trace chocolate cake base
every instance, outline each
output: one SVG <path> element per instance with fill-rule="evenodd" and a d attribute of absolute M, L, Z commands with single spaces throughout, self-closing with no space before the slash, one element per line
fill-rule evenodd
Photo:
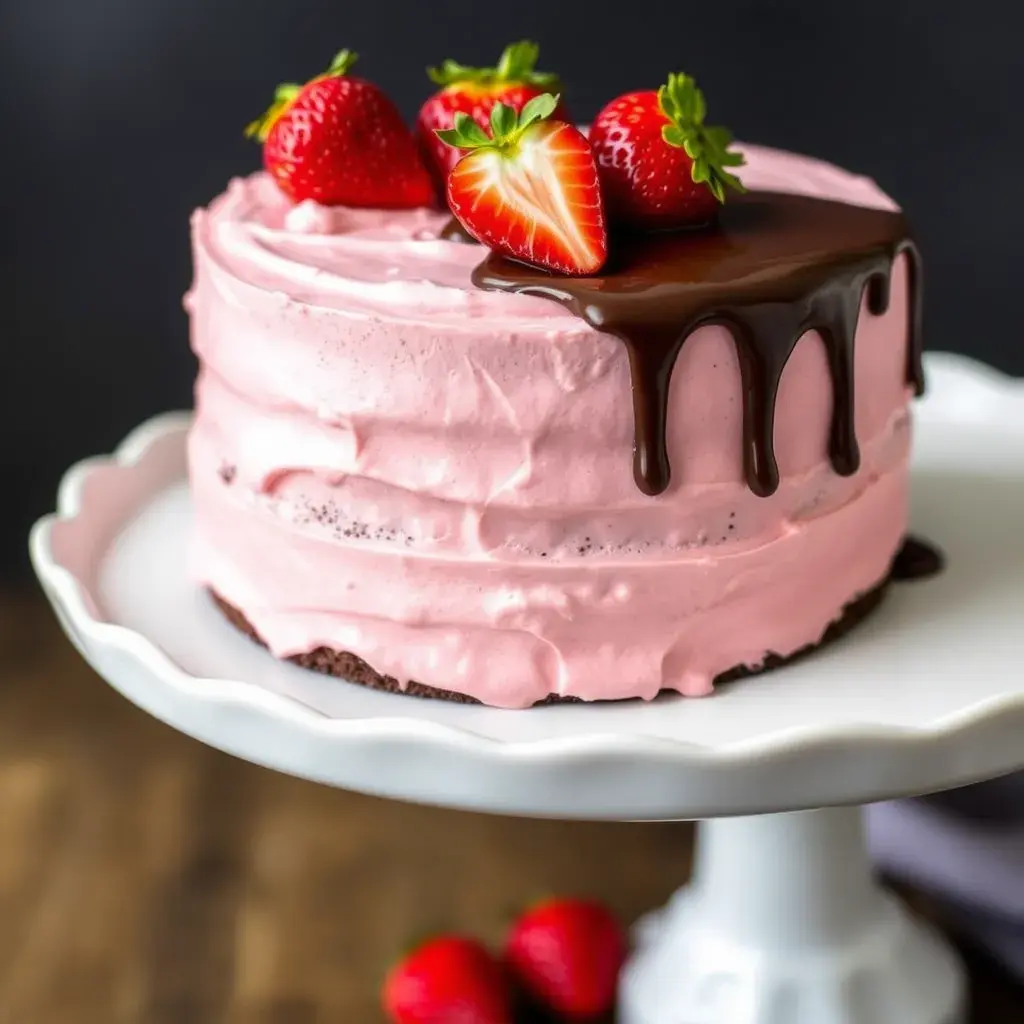
<path fill-rule="evenodd" d="M 307 653 L 293 656 L 286 660 L 302 667 L 374 689 L 425 698 L 442 699 L 459 703 L 476 704 L 481 702 L 471 696 L 411 681 L 404 688 L 397 679 L 377 672 L 354 653 L 321 647 Z M 841 614 L 827 629 L 820 641 L 809 645 L 788 656 L 769 654 L 759 667 L 737 666 L 717 676 L 714 681 L 715 686 L 763 673 L 792 662 L 837 639 L 857 625 L 881 603 L 890 582 L 888 577 L 878 585 L 846 605 Z M 211 590 L 214 601 L 232 625 L 262 646 L 267 646 L 244 614 Z M 581 702 L 580 698 L 559 696 L 552 694 L 537 704 Z"/>

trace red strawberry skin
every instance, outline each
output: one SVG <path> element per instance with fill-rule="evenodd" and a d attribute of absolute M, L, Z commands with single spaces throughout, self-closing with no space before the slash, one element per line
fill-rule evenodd
<path fill-rule="evenodd" d="M 596 902 L 576 899 L 558 899 L 544 903 L 521 916 L 513 926 L 506 943 L 504 958 L 512 976 L 533 998 L 563 1019 L 574 1022 L 589 1022 L 603 1019 L 614 1007 L 620 972 L 626 958 L 627 944 L 623 929 L 607 908 Z"/>
<path fill-rule="evenodd" d="M 650 90 L 629 93 L 614 100 L 599 112 L 590 129 L 590 139 L 597 161 L 609 217 L 612 222 L 650 230 L 669 229 L 686 225 L 697 225 L 714 220 L 720 203 L 704 184 L 692 181 L 693 162 L 684 149 L 670 145 L 663 140 L 662 130 L 670 121 L 660 107 L 657 91 Z"/>
<path fill-rule="evenodd" d="M 482 129 L 487 129 L 492 110 L 497 103 L 502 102 L 520 113 L 527 102 L 548 90 L 523 83 L 506 83 L 490 86 L 467 82 L 449 86 L 439 91 L 424 103 L 417 118 L 417 135 L 426 162 L 442 186 L 462 155 L 459 151 L 443 143 L 435 134 L 438 129 L 451 129 L 456 113 L 467 113 Z M 572 121 L 565 106 L 561 101 L 553 114 L 553 120 Z"/>
<path fill-rule="evenodd" d="M 575 127 L 564 122 L 543 120 L 529 126 L 510 153 L 490 148 L 475 149 L 461 159 L 448 179 L 447 197 L 450 208 L 469 233 L 481 243 L 512 258 L 567 275 L 595 274 L 607 260 L 608 245 L 598 173 L 588 141 Z M 565 202 L 555 202 L 549 191 L 557 186 Z M 541 166 L 550 173 L 538 177 L 536 167 Z"/>
<path fill-rule="evenodd" d="M 386 979 L 383 992 L 383 1008 L 391 1024 L 513 1024 L 512 1002 L 508 980 L 502 966 L 483 945 L 473 939 L 456 936 L 445 936 L 426 942 L 393 968 Z"/>
<path fill-rule="evenodd" d="M 323 205 L 398 209 L 430 205 L 435 201 L 432 183 L 419 155 L 415 140 L 394 103 L 373 83 L 346 74 L 328 75 L 308 82 L 270 126 L 264 145 L 264 165 L 284 193 L 293 201 L 314 200 Z"/>

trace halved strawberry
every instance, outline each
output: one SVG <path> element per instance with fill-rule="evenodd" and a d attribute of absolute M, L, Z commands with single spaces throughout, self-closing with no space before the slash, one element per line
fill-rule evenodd
<path fill-rule="evenodd" d="M 510 106 L 498 103 L 491 113 L 491 136 L 466 114 L 457 114 L 454 128 L 436 133 L 447 144 L 468 151 L 448 178 L 447 197 L 452 212 L 474 238 L 498 252 L 567 275 L 595 274 L 604 264 L 608 255 L 607 233 L 596 164 L 588 141 L 572 124 L 548 119 L 557 107 L 558 98 L 546 93 L 530 101 L 518 116 Z"/>
<path fill-rule="evenodd" d="M 481 128 L 488 128 L 491 110 L 500 101 L 519 113 L 528 101 L 546 92 L 559 92 L 560 86 L 556 74 L 535 70 L 540 47 L 527 39 L 506 46 L 495 68 L 468 67 L 450 59 L 443 62 L 440 67 L 427 69 L 429 78 L 441 88 L 422 105 L 417 118 L 417 135 L 427 163 L 443 188 L 448 175 L 460 158 L 458 151 L 451 149 L 438 139 L 435 131 L 453 128 L 456 113 L 469 114 Z M 563 104 L 554 112 L 557 120 L 570 120 Z"/>

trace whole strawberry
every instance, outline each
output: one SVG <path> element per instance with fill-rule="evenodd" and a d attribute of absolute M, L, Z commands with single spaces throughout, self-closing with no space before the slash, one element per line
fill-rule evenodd
<path fill-rule="evenodd" d="M 512 1000 L 506 975 L 502 967 L 484 946 L 475 940 L 456 936 L 435 938 L 420 946 L 393 968 L 386 979 L 383 992 L 383 1008 L 389 1020 L 396 1024 L 513 1024 Z"/>
<path fill-rule="evenodd" d="M 743 192 L 742 183 L 727 169 L 744 164 L 742 155 L 730 149 L 732 134 L 725 128 L 705 125 L 706 103 L 694 80 L 685 74 L 670 74 L 668 82 L 657 91 L 631 92 L 609 103 L 595 118 L 589 135 L 598 165 L 610 220 L 616 223 L 647 230 L 673 229 L 703 224 L 713 219 L 729 188 Z"/>
<path fill-rule="evenodd" d="M 488 128 L 492 108 L 500 101 L 519 113 L 527 102 L 541 94 L 559 92 L 557 75 L 534 70 L 540 52 L 537 44 L 524 40 L 507 46 L 495 68 L 474 68 L 464 66 L 453 60 L 447 60 L 438 68 L 427 69 L 432 82 L 442 87 L 420 109 L 417 121 L 417 133 L 424 156 L 442 191 L 448 175 L 458 161 L 460 154 L 440 142 L 435 134 L 437 130 L 452 129 L 457 112 L 468 115 L 482 128 Z M 570 120 L 563 105 L 554 112 L 557 120 Z"/>
<path fill-rule="evenodd" d="M 424 206 L 434 201 L 432 184 L 419 155 L 414 138 L 393 102 L 373 83 L 347 75 L 358 56 L 345 49 L 338 54 L 327 71 L 304 85 L 283 85 L 277 89 L 272 107 L 259 119 L 248 126 L 245 134 L 264 143 L 264 166 L 284 193 L 293 201 L 314 200 L 320 204 L 397 209 Z"/>
<path fill-rule="evenodd" d="M 594 274 L 604 265 L 609 251 L 596 164 L 587 139 L 571 124 L 548 119 L 558 106 L 557 98 L 545 93 L 529 101 L 518 116 L 512 108 L 498 102 L 491 111 L 490 136 L 467 114 L 457 113 L 454 128 L 436 133 L 443 142 L 467 151 L 448 178 L 447 197 L 451 211 L 471 236 L 501 254 L 566 275 Z"/>
<path fill-rule="evenodd" d="M 619 974 L 626 956 L 627 946 L 625 934 L 614 916 L 602 905 L 593 901 L 565 898 L 548 901 L 523 914 L 514 924 L 506 943 L 505 962 L 516 981 L 538 1002 L 561 1018 L 573 1022 L 597 1021 L 609 1013 L 614 1006 Z"/>

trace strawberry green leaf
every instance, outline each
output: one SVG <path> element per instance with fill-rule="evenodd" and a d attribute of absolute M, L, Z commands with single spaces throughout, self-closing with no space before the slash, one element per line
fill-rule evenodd
<path fill-rule="evenodd" d="M 496 68 L 498 78 L 507 81 L 519 80 L 519 76 L 532 73 L 539 56 L 539 45 L 526 39 L 506 46 Z"/>
<path fill-rule="evenodd" d="M 450 59 L 445 60 L 440 66 L 426 69 L 428 76 L 434 83 L 444 87 L 465 83 L 470 83 L 488 86 L 513 83 L 530 85 L 547 90 L 558 91 L 559 77 L 552 72 L 540 72 L 535 69 L 540 47 L 532 41 L 524 40 L 511 44 L 505 48 L 496 67 L 478 68 L 467 66 Z"/>
<path fill-rule="evenodd" d="M 346 75 L 358 59 L 358 54 L 347 49 L 343 49 L 336 55 L 328 69 L 326 75 L 333 77 L 340 77 Z"/>
<path fill-rule="evenodd" d="M 532 124 L 538 121 L 550 117 L 558 106 L 559 98 L 548 93 L 544 93 L 529 100 L 524 106 L 519 116 L 519 125 L 520 131 L 524 130 Z"/>
<path fill-rule="evenodd" d="M 691 116 L 693 121 L 697 124 L 703 124 L 706 114 L 706 104 L 702 91 L 694 89 L 693 95 Z"/>
<path fill-rule="evenodd" d="M 719 202 L 725 202 L 727 188 L 740 192 L 745 190 L 740 180 L 725 168 L 744 165 L 743 155 L 730 149 L 733 136 L 725 127 L 704 125 L 707 110 L 704 95 L 690 76 L 675 72 L 658 91 L 659 106 L 669 122 L 662 129 L 662 137 L 667 144 L 684 150 L 693 163 L 691 174 L 694 182 L 705 184 Z"/>
<path fill-rule="evenodd" d="M 513 107 L 499 102 L 492 109 L 490 120 L 491 134 L 487 134 L 469 115 L 462 112 L 455 114 L 453 128 L 434 131 L 442 142 L 455 148 L 468 150 L 484 148 L 491 148 L 504 152 L 514 150 L 525 132 L 533 125 L 550 117 L 558 105 L 558 97 L 545 93 L 531 99 L 518 115 Z"/>
<path fill-rule="evenodd" d="M 514 108 L 499 102 L 492 109 L 490 121 L 493 138 L 499 138 L 507 135 L 515 129 L 516 123 L 516 114 Z"/>
<path fill-rule="evenodd" d="M 535 70 L 540 50 L 537 43 L 527 40 L 523 40 L 507 46 L 499 61 L 496 71 L 498 82 L 519 82 L 545 88 L 558 86 L 558 76 L 549 72 L 539 72 Z"/>
<path fill-rule="evenodd" d="M 453 129 L 437 130 L 436 134 L 443 142 L 456 148 L 465 149 L 471 149 L 485 147 L 492 144 L 492 140 L 473 118 L 463 112 L 455 113 Z"/>
<path fill-rule="evenodd" d="M 439 67 L 432 67 L 427 69 L 428 77 L 436 84 L 444 86 L 462 82 L 476 82 L 481 81 L 487 69 L 478 69 L 466 66 L 447 58 Z"/>
<path fill-rule="evenodd" d="M 677 148 L 681 148 L 685 146 L 685 141 L 686 137 L 682 131 L 674 123 L 670 123 L 663 126 L 662 131 L 662 136 L 665 142 Z"/>
<path fill-rule="evenodd" d="M 301 90 L 301 86 L 291 83 L 279 85 L 275 91 L 274 98 L 271 106 L 258 118 L 248 124 L 244 131 L 245 137 L 261 142 L 265 142 L 274 124 L 293 102 Z"/>
<path fill-rule="evenodd" d="M 473 118 L 463 112 L 458 115 L 460 136 L 461 135 L 476 145 L 486 145 L 490 140 L 485 131 L 477 124 Z"/>
<path fill-rule="evenodd" d="M 721 150 L 725 150 L 733 140 L 732 132 L 723 127 L 712 126 L 704 128 L 704 132 L 707 144 Z"/>
<path fill-rule="evenodd" d="M 292 83 L 277 86 L 272 104 L 261 116 L 247 125 L 244 132 L 245 136 L 261 143 L 265 142 L 276 121 L 284 114 L 301 92 L 302 86 Z M 358 55 L 346 48 L 337 53 L 326 71 L 312 81 L 315 81 L 330 77 L 341 77 L 347 74 L 358 59 Z"/>

